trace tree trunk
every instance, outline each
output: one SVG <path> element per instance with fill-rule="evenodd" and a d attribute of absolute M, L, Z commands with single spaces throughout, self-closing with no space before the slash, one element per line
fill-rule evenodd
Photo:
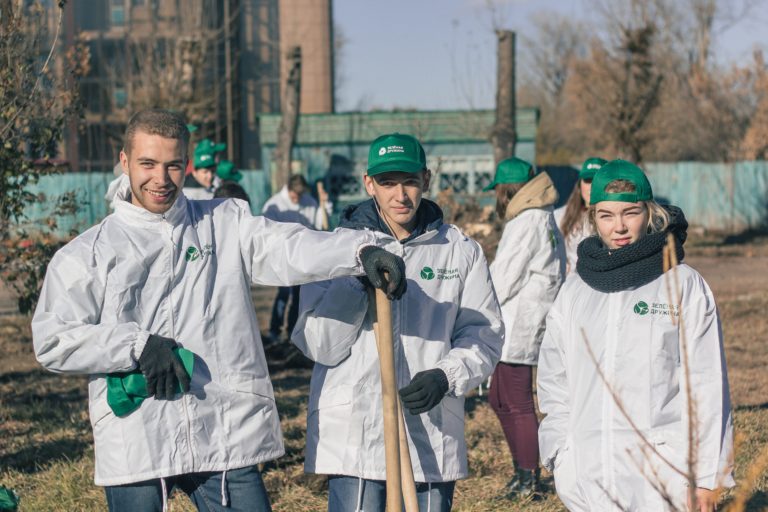
<path fill-rule="evenodd" d="M 277 144 L 274 152 L 275 172 L 273 180 L 273 187 L 275 191 L 286 185 L 291 173 L 291 155 L 297 132 L 300 106 L 301 74 L 301 50 L 300 46 L 295 46 L 288 53 L 287 57 L 290 67 L 282 101 L 282 116 L 278 132 Z"/>
<path fill-rule="evenodd" d="M 516 109 L 515 86 L 515 43 L 516 37 L 514 32 L 506 30 L 497 30 L 498 45 L 497 54 L 497 80 L 496 113 L 495 123 L 490 136 L 490 140 L 493 146 L 495 164 L 505 159 L 514 156 L 516 140 L 516 128 L 515 121 Z"/>

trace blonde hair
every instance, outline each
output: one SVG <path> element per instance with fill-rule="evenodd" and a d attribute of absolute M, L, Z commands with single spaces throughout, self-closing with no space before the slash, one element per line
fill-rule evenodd
<path fill-rule="evenodd" d="M 670 223 L 669 212 L 653 199 L 649 200 L 640 202 L 649 214 L 647 226 L 647 234 L 662 232 L 666 230 Z M 610 182 L 605 188 L 605 192 L 612 193 L 635 192 L 636 188 L 634 184 L 628 180 L 618 179 Z M 589 219 L 593 229 L 597 233 L 597 228 L 595 218 L 595 205 L 589 205 Z"/>

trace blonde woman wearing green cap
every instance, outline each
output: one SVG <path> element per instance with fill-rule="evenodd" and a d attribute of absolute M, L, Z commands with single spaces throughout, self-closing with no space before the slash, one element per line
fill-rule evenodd
<path fill-rule="evenodd" d="M 494 372 L 489 393 L 489 401 L 501 424 L 512 456 L 515 472 L 505 491 L 509 498 L 528 497 L 538 492 L 539 484 L 537 422 L 532 391 L 532 371 L 538 360 L 538 353 L 543 334 L 545 318 L 565 277 L 565 253 L 563 241 L 553 216 L 553 205 L 557 199 L 557 193 L 552 182 L 546 172 L 535 176 L 532 164 L 518 158 L 510 158 L 499 163 L 493 181 L 485 190 L 494 189 L 497 197 L 497 215 L 506 222 L 495 259 L 490 267 L 493 282 L 500 305 L 505 326 L 505 338 L 500 361 Z"/>
<path fill-rule="evenodd" d="M 607 161 L 598 157 L 592 157 L 585 160 L 582 166 L 575 186 L 565 205 L 555 210 L 555 219 L 565 240 L 567 260 L 567 273 L 572 273 L 576 269 L 577 253 L 577 247 L 582 240 L 595 233 L 588 217 L 588 210 L 592 180 L 595 174 Z"/>
<path fill-rule="evenodd" d="M 546 414 L 539 431 L 542 462 L 553 473 L 558 495 L 570 510 L 686 510 L 688 451 L 689 438 L 694 440 L 697 512 L 715 510 L 717 488 L 732 486 L 732 423 L 727 375 L 719 316 L 711 290 L 699 273 L 684 263 L 664 274 L 663 250 L 671 233 L 678 261 L 683 261 L 687 222 L 680 208 L 660 206 L 654 201 L 650 183 L 641 169 L 624 160 L 615 160 L 602 167 L 593 178 L 589 213 L 597 234 L 580 243 L 576 273 L 566 281 L 548 315 L 539 361 L 537 388 L 541 411 Z M 688 390 L 695 406 L 695 435 L 688 435 Z M 690 374 L 684 374 L 685 360 Z"/>

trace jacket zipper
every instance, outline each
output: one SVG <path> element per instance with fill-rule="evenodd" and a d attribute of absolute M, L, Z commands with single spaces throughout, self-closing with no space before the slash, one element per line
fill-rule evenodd
<path fill-rule="evenodd" d="M 169 316 L 172 333 L 171 338 L 176 339 L 175 320 L 173 310 L 174 306 L 173 301 L 173 283 L 175 276 L 174 270 L 176 256 L 175 245 L 173 238 L 173 226 L 168 222 L 166 216 L 162 215 L 167 225 L 171 251 L 170 266 L 169 303 Z M 188 397 L 183 394 L 181 401 L 184 413 L 187 438 L 188 450 L 191 467 L 194 471 L 195 465 L 195 460 L 192 441 L 191 423 L 188 405 Z"/>

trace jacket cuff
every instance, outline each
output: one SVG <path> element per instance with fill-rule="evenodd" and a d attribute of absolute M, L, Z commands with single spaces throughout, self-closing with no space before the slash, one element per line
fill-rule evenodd
<path fill-rule="evenodd" d="M 135 365 L 138 364 L 139 358 L 145 347 L 149 337 L 150 333 L 146 331 L 141 331 L 141 330 L 136 333 L 136 337 L 132 343 L 130 355 Z"/>
<path fill-rule="evenodd" d="M 455 397 L 456 383 L 458 377 L 457 372 L 458 374 L 459 369 L 456 365 L 449 362 L 445 360 L 440 360 L 435 367 L 441 369 L 444 373 L 447 379 L 448 383 L 448 390 L 446 394 Z"/>
<path fill-rule="evenodd" d="M 731 473 L 725 475 L 712 474 L 698 477 L 696 481 L 697 488 L 702 488 L 712 490 L 720 488 L 731 488 L 735 486 L 735 482 Z"/>

